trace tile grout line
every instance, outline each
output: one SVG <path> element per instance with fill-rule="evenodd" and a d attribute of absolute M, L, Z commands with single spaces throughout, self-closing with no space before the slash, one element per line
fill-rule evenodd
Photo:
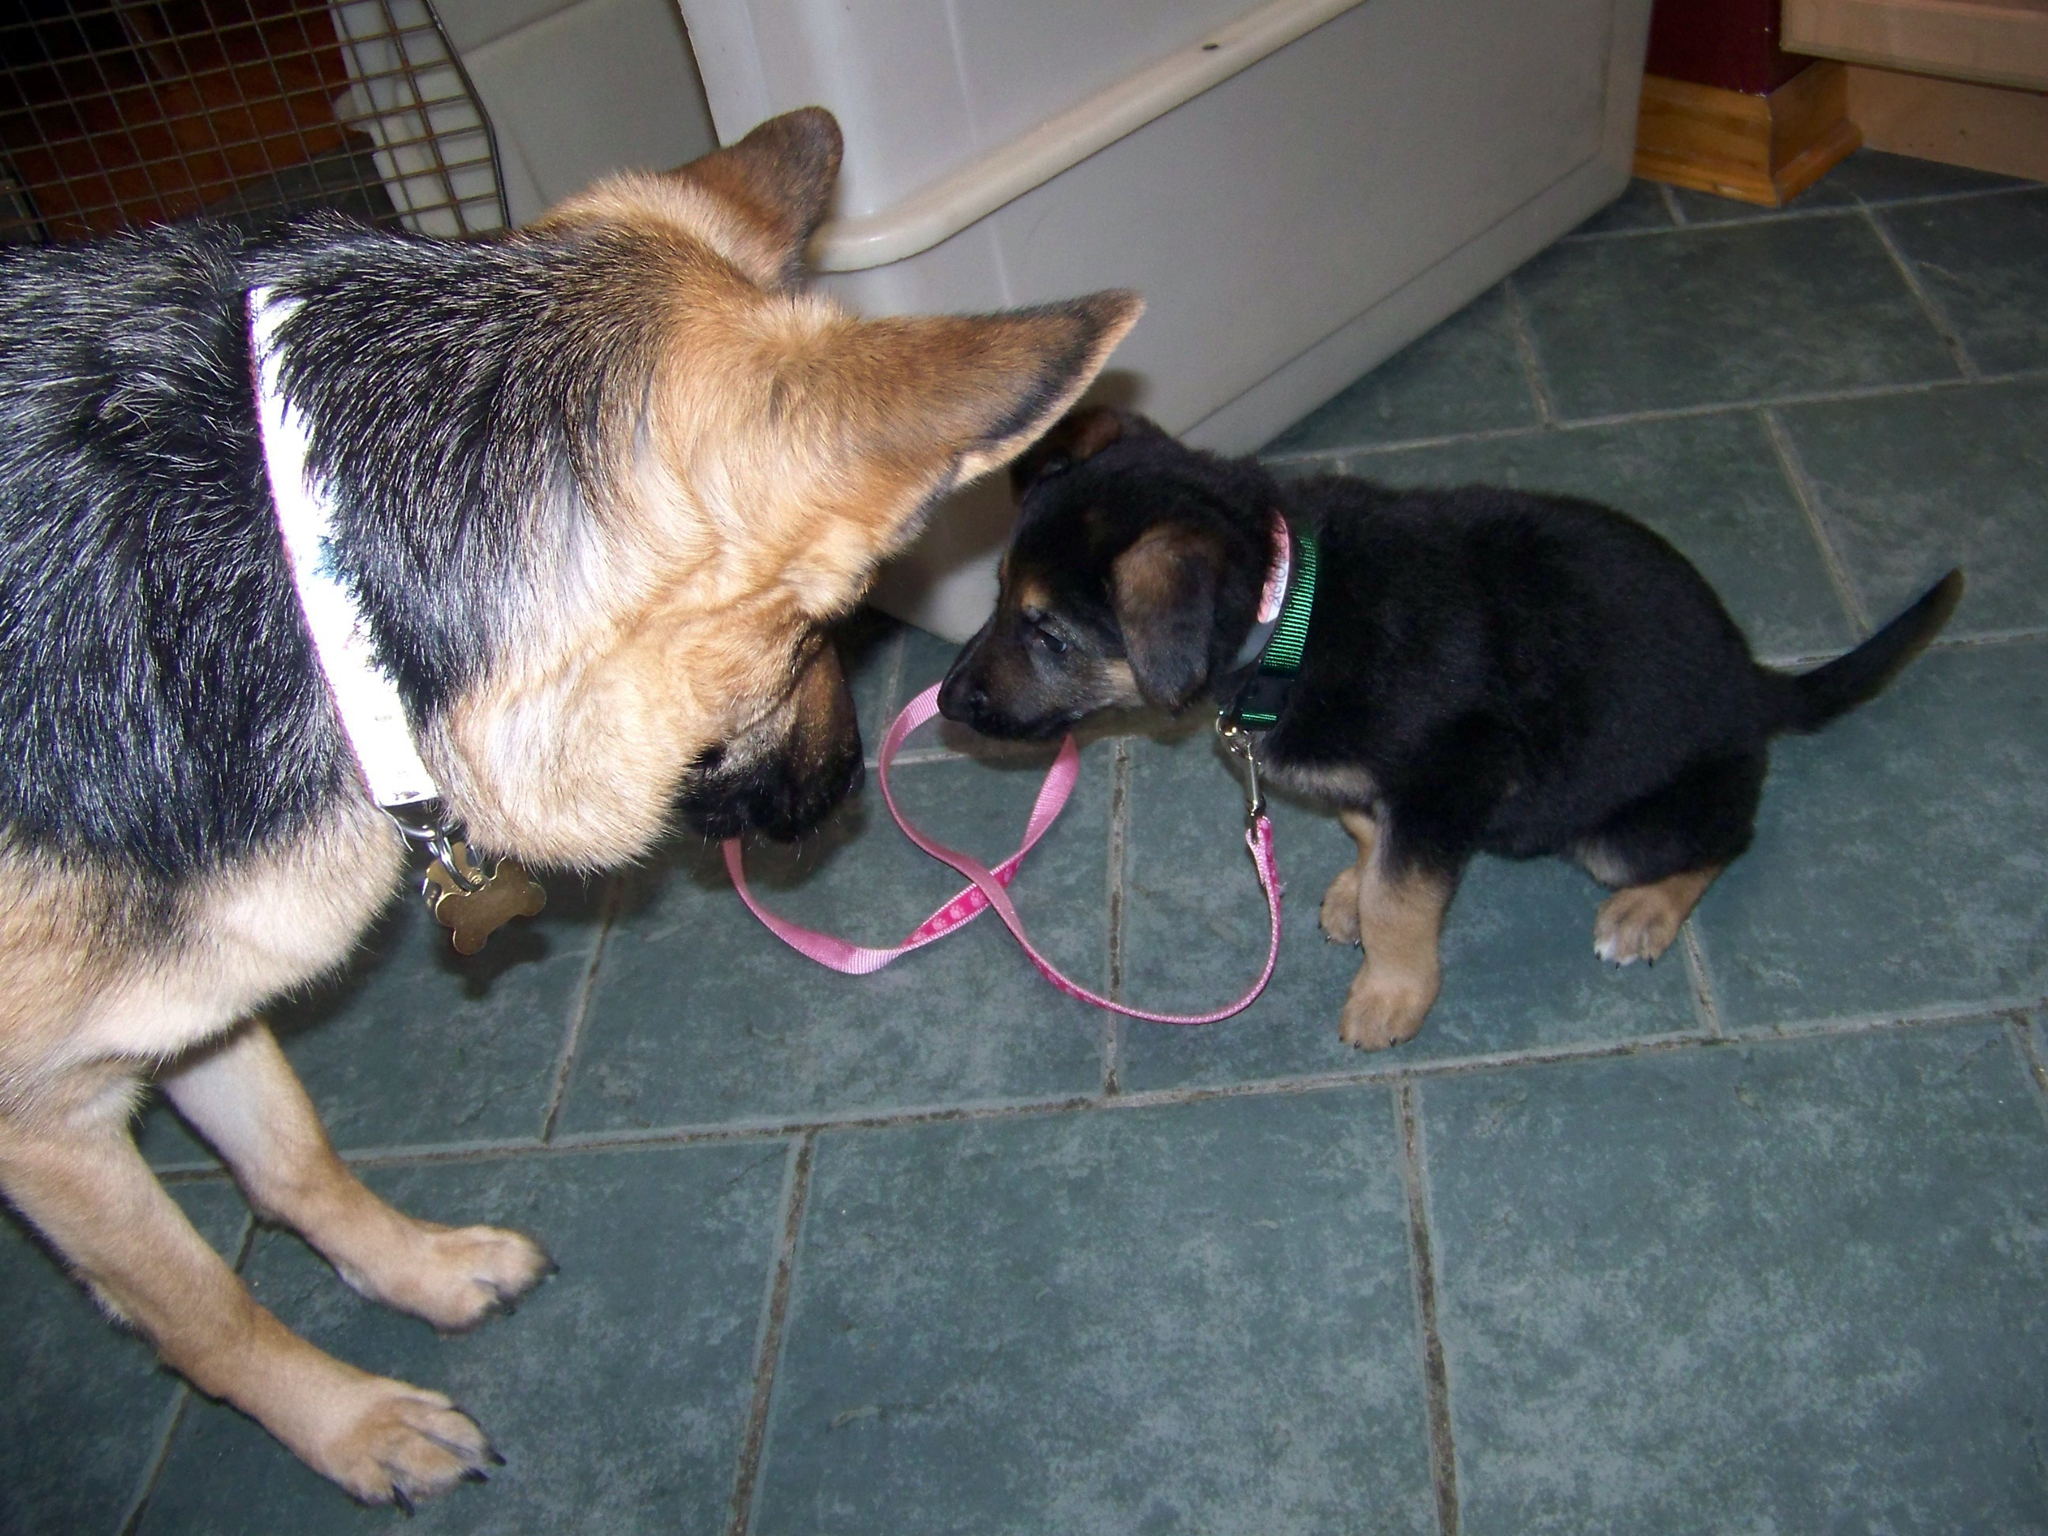
<path fill-rule="evenodd" d="M 1534 335 L 1518 286 L 1511 275 L 1502 279 L 1501 286 L 1517 355 L 1525 382 L 1537 410 L 1540 430 L 1553 430 L 1559 421 L 1559 414 L 1543 373 Z"/>
<path fill-rule="evenodd" d="M 796 1248 L 805 1213 L 817 1139 L 816 1131 L 806 1131 L 792 1147 L 780 1238 L 755 1359 L 754 1391 L 734 1479 L 727 1536 L 746 1536 L 753 1517 L 773 1386 L 781 1347 Z"/>
<path fill-rule="evenodd" d="M 1107 985 L 1109 998 L 1121 1002 L 1124 977 L 1125 916 L 1127 896 L 1126 871 L 1128 842 L 1131 771 L 1130 738 L 1117 737 L 1113 756 L 1107 861 Z M 1104 1009 L 1102 1093 L 1107 1097 L 1119 1094 L 1124 1040 L 1123 1016 Z"/>
<path fill-rule="evenodd" d="M 176 1382 L 159 1440 L 144 1469 L 130 1503 L 115 1528 L 115 1536 L 134 1536 L 160 1483 L 176 1437 L 194 1394 L 189 1384 L 179 1377 Z"/>
<path fill-rule="evenodd" d="M 2048 1118 L 2048 1065 L 2043 1062 L 2027 1020 L 2016 1012 L 2006 1019 L 2008 1037 L 2020 1058 L 2023 1068 L 2035 1087 L 2035 1099 L 2044 1116 Z"/>
<path fill-rule="evenodd" d="M 1727 219 L 1696 221 L 1685 215 L 1672 187 L 1657 182 L 1671 224 L 1583 232 L 1574 230 L 1559 239 L 1560 244 L 1651 238 L 1683 231 L 1717 231 L 1752 227 L 1765 223 L 1801 222 L 1852 217 L 1864 211 L 1879 211 L 2002 197 L 2039 191 L 2043 183 L 2025 182 L 2010 186 L 1986 187 L 1901 197 L 1877 203 L 1867 202 L 1859 196 L 1854 203 L 1787 209 Z"/>
<path fill-rule="evenodd" d="M 1228 1098 L 1283 1097 L 1367 1087 L 1400 1079 L 1420 1081 L 1719 1047 L 1977 1024 L 2048 1006 L 2046 996 L 1927 1006 L 1917 1010 L 1787 1021 L 1714 1037 L 1697 1028 L 1617 1041 L 1608 1040 L 1222 1084 L 1123 1092 L 1114 1097 L 1090 1094 L 848 1114 L 843 1117 L 574 1133 L 545 1144 L 531 1138 L 455 1145 L 352 1149 L 338 1154 L 353 1169 L 666 1150 L 836 1132 L 884 1131 L 924 1125 L 1163 1107 Z M 195 1166 L 160 1169 L 159 1180 L 170 1186 L 228 1182 L 226 1169 Z"/>
<path fill-rule="evenodd" d="M 1683 958 L 1691 985 L 1696 1016 L 1709 1039 L 1722 1042 L 1728 1038 L 1723 1028 L 1718 1005 L 1713 992 L 1704 949 L 1693 918 L 1690 914 L 1681 929 L 1680 938 L 1683 945 Z"/>
<path fill-rule="evenodd" d="M 608 876 L 600 910 L 599 930 L 589 963 L 566 1029 L 538 1139 L 544 1144 L 551 1142 L 564 1104 L 588 1017 L 596 980 L 621 904 L 622 877 L 616 874 Z"/>
<path fill-rule="evenodd" d="M 194 1396 L 194 1389 L 181 1376 L 175 1378 L 176 1384 L 157 1445 L 143 1470 L 129 1504 L 115 1527 L 115 1536 L 134 1536 L 161 1481 L 177 1434 Z M 253 1248 L 258 1223 L 251 1212 L 243 1217 L 241 1232 L 229 1267 L 239 1276 Z"/>
<path fill-rule="evenodd" d="M 1875 210 L 1866 205 L 1862 210 L 1866 223 L 1880 243 L 1927 319 L 1939 336 L 1965 381 L 1975 383 L 1982 379 L 1982 373 L 1944 308 L 1927 290 L 1919 275 Z"/>
<path fill-rule="evenodd" d="M 897 697 L 900 692 L 907 644 L 907 626 L 902 626 L 889 641 L 890 659 L 884 674 L 877 730 L 885 730 L 898 711 Z M 863 768 L 871 773 L 877 769 L 878 761 L 867 731 L 862 730 Z M 916 751 L 900 755 L 896 762 L 936 760 Z"/>
<path fill-rule="evenodd" d="M 907 649 L 907 628 L 898 631 L 893 642 L 892 654 L 885 682 L 882 720 L 886 722 L 893 719 L 898 710 L 898 700 L 900 696 Z"/>
<path fill-rule="evenodd" d="M 1352 459 L 1429 449 L 1537 437 L 1549 431 L 1574 432 L 1683 420 L 1793 406 L 1839 404 L 1885 400 L 1966 389 L 1974 385 L 2027 384 L 2048 381 L 2048 367 L 2029 367 L 1967 379 L 1957 378 L 1924 380 L 1782 394 L 1765 400 L 1727 400 L 1563 419 L 1550 426 L 1499 427 L 1379 443 L 1352 445 L 1265 457 L 1259 462 L 1272 469 L 1307 469 L 1326 462 L 1342 465 Z"/>
<path fill-rule="evenodd" d="M 1944 633 L 1929 643 L 1927 649 L 1931 651 L 1977 649 L 2009 644 L 2018 644 L 2038 641 L 2048 636 L 2048 626 L 2032 626 L 1952 636 Z"/>
<path fill-rule="evenodd" d="M 1784 475 L 1805 518 L 1832 586 L 1858 639 L 1872 634 L 1874 625 L 1849 572 L 1826 527 L 1817 490 L 1813 486 L 1788 432 L 1773 407 L 1761 407 L 1756 413 L 1767 434 Z"/>
<path fill-rule="evenodd" d="M 1440 1536 L 1458 1536 L 1460 1522 L 1455 1450 L 1449 1405 L 1447 1370 L 1438 1321 L 1433 1246 L 1429 1222 L 1423 1139 L 1413 1080 L 1398 1077 L 1393 1083 L 1393 1099 L 1401 1140 L 1402 1178 L 1407 1202 L 1411 1261 L 1422 1339 L 1426 1405 L 1432 1474 Z"/>

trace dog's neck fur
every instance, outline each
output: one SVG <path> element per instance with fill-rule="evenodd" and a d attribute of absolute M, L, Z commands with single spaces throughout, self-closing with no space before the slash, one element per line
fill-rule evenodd
<path fill-rule="evenodd" d="M 498 632 L 512 614 L 528 629 L 544 629 L 577 594 L 561 591 L 561 573 L 587 571 L 593 501 L 632 446 L 633 425 L 615 403 L 643 399 L 659 314 L 592 287 L 592 247 L 633 237 L 609 231 L 485 244 L 409 243 L 397 251 L 379 239 L 374 266 L 356 262 L 347 243 L 282 252 L 262 263 L 265 277 L 305 303 L 282 332 L 287 393 L 312 419 L 311 466 L 329 480 L 336 506 L 335 558 L 358 590 L 384 662 L 421 718 L 445 707 L 492 656 L 523 638 Z M 560 310 L 602 305 L 603 324 L 563 327 Z"/>
<path fill-rule="evenodd" d="M 9 324 L 29 324 L 61 353 L 76 401 L 66 416 L 107 437 L 103 453 L 57 450 L 53 417 L 26 409 L 32 379 L 1 378 L 0 483 L 36 499 L 0 506 L 14 530 L 11 624 L 29 665 L 0 680 L 0 749 L 14 768 L 0 794 L 0 818 L 17 844 L 64 858 L 88 857 L 172 881 L 240 857 L 316 822 L 338 796 L 361 794 L 303 629 L 267 498 L 250 381 L 244 290 L 262 281 L 309 300 L 284 335 L 287 393 L 311 421 L 314 461 L 336 491 L 336 560 L 368 613 L 378 652 L 419 724 L 443 707 L 507 638 L 497 617 L 564 600 L 530 574 L 548 561 L 575 571 L 577 546 L 588 539 L 585 476 L 614 445 L 597 374 L 622 359 L 573 349 L 542 327 L 547 308 L 580 300 L 562 242 L 405 243 L 320 225 L 261 248 L 222 226 L 170 231 L 81 249 L 71 260 L 95 267 L 94 313 L 65 316 L 77 289 L 37 291 L 32 272 L 13 288 Z M 41 726 L 54 699 L 73 715 L 63 732 Z M 353 240 L 378 241 L 375 268 L 354 259 Z"/>

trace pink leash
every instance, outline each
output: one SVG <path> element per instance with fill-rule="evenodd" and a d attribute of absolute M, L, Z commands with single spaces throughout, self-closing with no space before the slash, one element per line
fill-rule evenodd
<path fill-rule="evenodd" d="M 1270 913 L 1270 944 L 1262 972 L 1245 996 L 1227 1007 L 1202 1015 L 1171 1015 L 1135 1009 L 1093 993 L 1067 978 L 1031 944 L 1006 889 L 1022 860 L 1055 821 L 1079 778 L 1079 755 L 1071 735 L 1063 743 L 1037 797 L 1020 848 L 994 870 L 925 836 L 907 821 L 895 803 L 888 770 L 907 736 L 937 715 L 937 684 L 908 703 L 885 733 L 878 756 L 878 777 L 885 801 L 902 831 L 919 847 L 972 881 L 893 949 L 858 946 L 774 916 L 757 902 L 745 882 L 740 841 L 731 838 L 722 845 L 726 867 L 743 902 L 770 930 L 797 951 L 820 964 L 845 974 L 866 975 L 955 930 L 992 906 L 1040 972 L 1060 990 L 1080 1000 L 1134 1018 L 1164 1024 L 1201 1025 L 1227 1018 L 1247 1008 L 1262 992 L 1275 969 L 1280 941 L 1280 893 L 1270 821 L 1265 814 L 1253 766 L 1245 836 Z M 1226 745 L 1252 765 L 1249 745 L 1241 735 L 1225 734 Z"/>

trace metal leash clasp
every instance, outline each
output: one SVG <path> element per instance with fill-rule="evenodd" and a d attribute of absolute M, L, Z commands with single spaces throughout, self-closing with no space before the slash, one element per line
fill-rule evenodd
<path fill-rule="evenodd" d="M 1214 728 L 1227 753 L 1242 760 L 1246 769 L 1246 813 L 1245 824 L 1248 831 L 1255 829 L 1265 815 L 1266 803 L 1259 777 L 1253 733 L 1228 718 L 1226 713 L 1219 713 Z"/>
<path fill-rule="evenodd" d="M 466 843 L 450 823 L 440 799 L 426 799 L 384 808 L 405 838 L 429 853 L 434 864 L 440 866 L 461 890 L 471 892 L 479 890 L 488 882 L 488 876 L 474 861 Z M 430 879 L 423 891 L 431 902 L 435 883 Z"/>

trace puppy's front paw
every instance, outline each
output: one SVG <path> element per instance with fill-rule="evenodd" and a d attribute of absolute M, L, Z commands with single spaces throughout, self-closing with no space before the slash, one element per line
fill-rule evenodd
<path fill-rule="evenodd" d="M 1355 945 L 1360 942 L 1359 893 L 1359 874 L 1356 864 L 1345 867 L 1331 882 L 1323 899 L 1319 916 L 1319 925 L 1326 938 L 1340 944 Z"/>
<path fill-rule="evenodd" d="M 327 1395 L 318 1412 L 321 1420 L 313 1445 L 297 1448 L 305 1460 L 364 1504 L 395 1504 L 410 1514 L 413 1502 L 445 1491 L 460 1481 L 483 1481 L 489 1467 L 504 1464 L 479 1427 L 444 1396 L 399 1381 L 350 1372 L 357 1380 Z"/>
<path fill-rule="evenodd" d="M 1361 1050 L 1381 1050 L 1414 1037 L 1440 990 L 1440 975 L 1434 971 L 1422 974 L 1396 971 L 1368 964 L 1355 975 L 1347 997 L 1340 1028 L 1340 1039 Z"/>
<path fill-rule="evenodd" d="M 454 1229 L 403 1218 L 408 1229 L 397 1252 L 380 1255 L 374 1275 L 354 1265 L 341 1268 L 344 1279 L 356 1290 L 382 1303 L 423 1318 L 445 1332 L 467 1331 L 498 1313 L 509 1312 L 517 1300 L 558 1268 L 539 1246 L 519 1233 L 483 1226 Z"/>
<path fill-rule="evenodd" d="M 1595 950 L 1600 959 L 1623 967 L 1637 960 L 1652 961 L 1662 955 L 1676 937 L 1687 911 L 1675 905 L 1660 885 L 1623 888 L 1604 902 L 1596 915 Z"/>

